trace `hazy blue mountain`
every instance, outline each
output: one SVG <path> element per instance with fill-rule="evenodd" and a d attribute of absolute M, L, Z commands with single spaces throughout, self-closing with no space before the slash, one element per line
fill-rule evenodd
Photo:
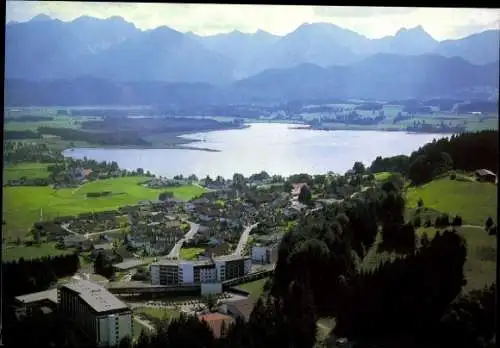
<path fill-rule="evenodd" d="M 231 62 L 224 57 L 203 47 L 200 43 L 179 32 L 165 26 L 144 32 L 115 46 L 94 57 L 92 62 L 94 75 L 121 81 L 151 81 L 188 82 L 202 82 L 223 83 L 231 80 Z"/>
<path fill-rule="evenodd" d="M 454 40 L 446 40 L 439 43 L 434 52 L 447 57 L 461 57 L 475 64 L 484 64 L 499 61 L 500 41 L 500 30 L 489 30 L 481 33 L 474 34 L 465 38 Z"/>
<path fill-rule="evenodd" d="M 304 24 L 288 35 L 278 36 L 262 31 L 250 34 L 234 31 L 230 33 L 210 36 L 199 36 L 192 33 L 182 33 L 164 26 L 153 30 L 142 31 L 120 17 L 101 19 L 84 16 L 69 22 L 63 22 L 44 15 L 40 15 L 25 23 L 7 23 L 6 28 L 6 78 L 35 80 L 52 79 L 70 79 L 83 76 L 91 76 L 117 81 L 152 81 L 202 83 L 222 85 L 272 69 L 304 68 L 309 63 L 325 68 L 332 66 L 347 66 L 360 63 L 371 57 L 380 53 L 407 55 L 439 54 L 447 57 L 459 57 L 474 63 L 481 64 L 499 61 L 499 30 L 488 31 L 457 40 L 437 42 L 420 26 L 409 29 L 402 29 L 395 35 L 377 39 L 370 39 L 353 31 L 327 23 Z"/>
<path fill-rule="evenodd" d="M 234 67 L 233 76 L 236 79 L 244 77 L 252 74 L 259 69 L 255 64 L 255 61 L 269 50 L 273 43 L 277 41 L 279 37 L 264 31 L 260 30 L 254 33 L 248 34 L 236 30 L 229 33 L 220 34 L 209 36 L 200 36 L 190 33 L 185 34 L 200 42 L 207 48 L 217 53 L 230 59 Z"/>
<path fill-rule="evenodd" d="M 64 22 L 41 14 L 30 21 L 23 23 L 6 24 L 5 40 L 6 48 L 5 56 L 6 72 L 6 78 L 44 79 L 49 78 L 60 78 L 75 77 L 91 73 L 88 63 L 94 55 L 98 54 L 110 47 L 136 35 L 140 32 L 133 24 L 126 22 L 121 17 L 114 17 L 104 20 L 87 17 L 80 17 L 71 22 Z"/>
<path fill-rule="evenodd" d="M 400 29 L 394 36 L 388 36 L 378 39 L 374 39 L 366 45 L 371 48 L 371 53 L 390 53 L 404 55 L 419 55 L 432 52 L 439 43 L 427 33 L 422 26 L 416 26 L 418 27 L 408 29 L 404 28 Z"/>
<path fill-rule="evenodd" d="M 143 32 L 120 17 L 113 17 L 103 20 L 85 16 L 68 22 L 37 16 L 32 21 L 6 25 L 6 78 L 39 80 L 44 79 L 71 78 L 82 76 L 92 76 L 108 78 L 116 80 L 155 80 L 193 82 L 217 82 L 222 83 L 230 79 L 232 66 L 228 60 L 181 33 L 166 27 L 162 27 Z"/>
<path fill-rule="evenodd" d="M 7 80 L 5 86 L 5 105 L 115 105 L 148 104 L 161 105 L 165 103 L 190 106 L 197 105 L 260 102 L 276 102 L 362 98 L 379 100 L 453 98 L 465 99 L 480 98 L 484 99 L 498 93 L 498 83 L 499 69 L 498 62 L 485 65 L 474 65 L 461 58 L 447 58 L 436 55 L 407 56 L 390 54 L 378 54 L 349 66 L 334 66 L 325 68 L 312 64 L 302 64 L 286 69 L 270 69 L 251 77 L 223 86 L 195 83 L 168 83 L 159 81 L 139 82 L 122 82 L 91 78 L 85 78 L 39 82 L 29 82 L 21 80 Z"/>

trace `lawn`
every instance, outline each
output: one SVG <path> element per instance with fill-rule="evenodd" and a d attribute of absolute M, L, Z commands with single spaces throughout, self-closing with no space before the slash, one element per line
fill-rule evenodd
<path fill-rule="evenodd" d="M 4 173 L 3 182 L 5 183 L 11 180 L 17 180 L 24 176 L 28 179 L 41 178 L 46 178 L 50 175 L 46 168 L 50 165 L 46 163 L 27 162 L 29 163 L 21 163 L 17 164 L 9 165 L 4 168 Z"/>
<path fill-rule="evenodd" d="M 180 316 L 180 312 L 178 310 L 169 308 L 163 308 L 143 307 L 139 307 L 134 310 L 135 315 L 136 314 L 142 314 L 146 317 L 149 317 L 157 319 L 162 320 L 165 318 L 169 319 L 173 319 L 178 317 Z"/>
<path fill-rule="evenodd" d="M 378 181 L 383 181 L 388 179 L 392 173 L 388 172 L 378 172 L 380 173 L 375 173 L 375 179 Z"/>
<path fill-rule="evenodd" d="M 22 245 L 10 245 L 6 246 L 2 251 L 2 257 L 3 261 L 8 261 L 17 260 L 21 258 L 28 259 L 34 259 L 43 257 L 48 256 L 55 256 L 72 253 L 75 250 L 71 249 L 57 249 L 55 246 L 56 242 L 52 242 L 48 243 L 43 243 L 39 245 L 28 246 Z"/>
<path fill-rule="evenodd" d="M 467 245 L 467 259 L 464 266 L 464 271 L 467 282 L 465 290 L 479 289 L 494 282 L 496 277 L 496 240 L 494 236 L 489 236 L 485 231 L 480 228 L 461 227 L 458 232 L 465 238 Z M 421 228 L 417 232 L 418 236 L 426 232 L 430 239 L 436 234 L 436 228 Z"/>
<path fill-rule="evenodd" d="M 199 255 L 205 252 L 205 249 L 203 248 L 198 248 L 194 247 L 192 248 L 181 248 L 180 253 L 180 258 L 184 260 L 197 260 Z"/>
<path fill-rule="evenodd" d="M 260 297 L 264 290 L 264 286 L 268 279 L 269 278 L 264 278 L 258 280 L 247 283 L 242 284 L 237 287 L 238 288 L 243 290 L 249 292 L 249 297 L 254 298 L 256 299 Z"/>
<path fill-rule="evenodd" d="M 490 216 L 496 219 L 497 213 L 497 187 L 493 184 L 489 183 L 471 182 L 452 180 L 448 178 L 441 178 L 419 187 L 412 187 L 408 188 L 406 200 L 408 208 L 413 208 L 417 206 L 418 199 L 422 198 L 425 207 L 429 208 L 452 215 L 458 214 L 462 216 L 463 223 L 466 224 L 482 226 L 487 217 Z"/>
<path fill-rule="evenodd" d="M 95 181 L 85 184 L 78 190 L 72 188 L 54 189 L 48 186 L 42 187 L 4 187 L 3 204 L 4 202 L 3 219 L 7 222 L 6 237 L 24 237 L 35 221 L 39 221 L 42 212 L 44 220 L 50 220 L 58 216 L 73 215 L 85 212 L 111 210 L 127 205 L 137 204 L 139 200 L 157 199 L 160 191 L 172 191 L 175 197 L 187 200 L 199 195 L 205 191 L 202 187 L 188 185 L 165 189 L 151 189 L 137 184 L 148 178 L 142 177 L 125 177 Z M 101 192 L 110 191 L 114 194 L 110 196 L 95 198 L 86 198 L 86 192 Z"/>

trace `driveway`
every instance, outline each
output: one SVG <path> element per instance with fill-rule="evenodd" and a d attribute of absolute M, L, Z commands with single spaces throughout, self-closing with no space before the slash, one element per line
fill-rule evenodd
<path fill-rule="evenodd" d="M 176 258 L 178 259 L 180 255 L 180 251 L 184 242 L 189 240 L 193 238 L 196 233 L 198 232 L 200 225 L 191 222 L 187 222 L 190 224 L 190 230 L 176 243 L 167 256 L 169 258 Z"/>
<path fill-rule="evenodd" d="M 240 237 L 240 239 L 237 247 L 233 255 L 241 256 L 241 254 L 248 240 L 250 232 L 251 232 L 253 228 L 254 228 L 259 224 L 257 223 L 254 224 L 245 228 Z"/>

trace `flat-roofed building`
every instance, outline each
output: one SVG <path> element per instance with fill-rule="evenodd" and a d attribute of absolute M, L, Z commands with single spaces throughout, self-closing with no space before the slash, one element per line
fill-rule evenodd
<path fill-rule="evenodd" d="M 15 297 L 17 307 L 16 314 L 30 314 L 35 309 L 41 309 L 42 307 L 46 307 L 52 309 L 57 308 L 58 298 L 57 288 L 49 290 L 33 293 L 23 295 Z"/>
<path fill-rule="evenodd" d="M 191 261 L 181 260 L 161 260 L 155 263 L 150 266 L 151 282 L 154 285 L 177 285 L 192 284 L 213 283 L 235 278 L 248 274 L 251 270 L 251 258 L 233 255 L 227 255 L 206 260 Z"/>
<path fill-rule="evenodd" d="M 59 308 L 61 312 L 74 321 L 100 346 L 116 346 L 124 337 L 128 336 L 132 339 L 133 327 L 133 317 L 131 309 L 124 303 L 100 285 L 91 282 L 86 280 L 77 280 L 61 285 L 58 289 L 58 298 Z"/>

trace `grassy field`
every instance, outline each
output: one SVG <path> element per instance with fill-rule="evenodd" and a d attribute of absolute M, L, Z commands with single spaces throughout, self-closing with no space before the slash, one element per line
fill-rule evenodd
<path fill-rule="evenodd" d="M 28 179 L 41 178 L 46 178 L 50 175 L 46 168 L 50 165 L 46 163 L 27 162 L 29 163 L 22 163 L 10 165 L 4 168 L 4 173 L 3 182 L 5 183 L 11 180 L 15 180 L 20 178 L 24 176 Z"/>
<path fill-rule="evenodd" d="M 494 236 L 490 236 L 483 230 L 479 228 L 463 227 L 458 228 L 459 232 L 464 238 L 467 244 L 467 259 L 464 266 L 464 272 L 467 282 L 464 290 L 478 289 L 490 284 L 495 281 L 496 273 L 496 241 Z M 377 252 L 377 248 L 381 240 L 381 235 L 379 234 L 376 241 L 363 260 L 361 265 L 361 269 L 366 270 L 374 269 L 377 265 L 385 261 L 393 260 L 402 256 L 385 251 L 383 252 Z M 417 230 L 417 235 L 420 236 L 425 232 L 432 239 L 438 229 L 432 227 L 430 228 L 421 228 Z"/>
<path fill-rule="evenodd" d="M 392 173 L 390 172 L 380 172 L 373 175 L 375 176 L 375 180 L 379 181 L 383 181 L 389 178 Z"/>
<path fill-rule="evenodd" d="M 147 179 L 144 177 L 125 177 L 95 181 L 85 184 L 78 189 L 71 188 L 55 189 L 48 187 L 4 187 L 3 204 L 3 219 L 7 222 L 6 237 L 24 237 L 35 221 L 39 221 L 42 211 L 44 220 L 48 220 L 65 215 L 74 215 L 84 212 L 111 210 L 124 205 L 137 204 L 139 200 L 157 199 L 159 192 L 164 191 L 174 192 L 174 197 L 187 200 L 199 195 L 205 190 L 198 186 L 183 186 L 166 189 L 150 189 L 137 184 Z M 95 198 L 86 198 L 86 192 L 101 192 L 110 191 L 114 194 L 110 196 Z"/>
<path fill-rule="evenodd" d="M 181 248 L 180 253 L 180 258 L 184 260 L 197 260 L 199 255 L 200 255 L 205 252 L 205 249 L 203 248 L 198 248 L 195 247 L 191 248 Z"/>
<path fill-rule="evenodd" d="M 237 287 L 238 288 L 243 290 L 249 292 L 249 297 L 254 298 L 256 299 L 260 297 L 263 292 L 263 289 L 265 284 L 268 279 L 269 278 L 265 278 L 247 283 L 242 284 Z"/>
<path fill-rule="evenodd" d="M 22 131 L 27 130 L 36 131 L 40 127 L 68 128 L 76 129 L 81 128 L 81 123 L 92 120 L 99 120 L 102 118 L 96 117 L 90 117 L 80 116 L 76 117 L 66 116 L 54 116 L 49 113 L 41 115 L 39 112 L 36 116 L 48 116 L 53 117 L 53 119 L 44 121 L 36 122 L 22 122 L 16 121 L 16 117 L 12 116 L 5 119 L 5 130 L 10 131 Z M 28 116 L 30 115 L 23 114 L 23 116 Z"/>
<path fill-rule="evenodd" d="M 495 236 L 489 236 L 482 228 L 461 227 L 463 228 L 458 228 L 459 232 L 464 238 L 467 244 L 467 259 L 463 269 L 467 280 L 467 284 L 464 290 L 479 289 L 494 282 L 496 277 L 496 241 Z M 425 232 L 431 238 L 436 234 L 436 228 L 421 228 L 416 232 L 420 236 Z"/>
<path fill-rule="evenodd" d="M 75 250 L 71 249 L 57 249 L 55 246 L 56 242 L 52 242 L 48 243 L 43 243 L 39 245 L 30 246 L 20 245 L 13 245 L 5 246 L 2 252 L 2 257 L 3 261 L 8 261 L 17 260 L 21 258 L 28 259 L 34 259 L 47 256 L 55 256 L 67 254 L 71 253 Z"/>
<path fill-rule="evenodd" d="M 495 219 L 497 215 L 497 189 L 496 185 L 490 183 L 470 182 L 451 180 L 448 178 L 442 178 L 433 181 L 420 187 L 410 187 L 407 192 L 407 205 L 410 209 L 416 207 L 419 198 L 423 198 L 424 206 L 445 213 L 452 215 L 458 214 L 462 216 L 463 220 L 463 224 L 477 225 L 482 226 L 487 217 L 490 216 Z"/>
<path fill-rule="evenodd" d="M 166 318 L 168 319 L 172 319 L 176 318 L 180 316 L 180 312 L 174 309 L 166 308 L 141 307 L 140 308 L 136 308 L 134 311 L 135 314 L 143 314 L 147 317 L 150 317 L 162 320 L 162 319 Z"/>

